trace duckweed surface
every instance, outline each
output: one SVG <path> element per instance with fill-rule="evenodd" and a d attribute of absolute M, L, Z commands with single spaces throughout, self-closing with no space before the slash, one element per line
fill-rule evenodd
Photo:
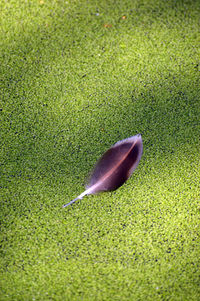
<path fill-rule="evenodd" d="M 0 2 L 0 132 L 1 136 L 0 161 L 0 301 L 21 300 L 164 300 L 197 301 L 200 297 L 200 204 L 199 180 L 200 176 L 200 145 L 199 141 L 200 125 L 200 39 L 199 30 L 200 2 L 189 0 L 166 1 L 158 0 L 93 1 L 89 0 L 72 1 L 56 0 L 13 0 Z M 63 205 L 83 191 L 85 179 L 96 161 L 105 150 L 117 141 L 139 133 L 143 134 L 144 152 L 141 162 L 131 178 L 115 192 L 89 196 L 69 207 L 62 209 Z"/>

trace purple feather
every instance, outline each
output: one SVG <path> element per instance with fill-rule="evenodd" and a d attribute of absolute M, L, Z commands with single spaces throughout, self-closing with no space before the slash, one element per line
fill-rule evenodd
<path fill-rule="evenodd" d="M 130 177 L 138 165 L 142 155 L 143 147 L 142 138 L 140 134 L 123 140 L 122 140 L 113 145 L 110 149 L 107 150 L 97 163 L 92 173 L 88 184 L 85 191 L 76 198 L 70 202 L 63 206 L 64 207 L 72 204 L 77 200 L 82 199 L 86 195 L 93 194 L 104 191 L 111 191 L 115 190 L 124 184 L 126 180 Z"/>

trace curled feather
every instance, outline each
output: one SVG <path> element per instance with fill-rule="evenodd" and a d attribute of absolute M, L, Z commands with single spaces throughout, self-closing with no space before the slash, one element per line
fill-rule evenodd
<path fill-rule="evenodd" d="M 138 165 L 142 155 L 143 147 L 142 138 L 140 134 L 139 134 L 129 138 L 119 141 L 110 148 L 104 154 L 96 164 L 90 178 L 89 183 L 86 187 L 86 190 L 73 200 L 62 207 L 70 205 L 77 200 L 82 199 L 86 195 L 93 194 L 104 191 L 111 191 L 115 190 L 124 184 L 131 175 Z"/>

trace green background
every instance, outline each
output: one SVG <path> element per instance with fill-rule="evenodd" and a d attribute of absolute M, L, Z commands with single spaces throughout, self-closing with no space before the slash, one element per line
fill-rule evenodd
<path fill-rule="evenodd" d="M 200 156 L 199 152 L 200 114 L 200 2 L 189 0 L 166 1 L 158 0 L 93 1 L 33 0 L 2 0 L 0 4 L 0 167 L 0 300 L 174 300 L 199 300 L 200 296 L 200 203 L 199 181 L 200 175 Z M 114 143 L 138 133 L 142 134 L 144 151 L 140 164 L 130 179 L 117 191 L 88 196 L 63 210 L 63 205 L 84 191 L 85 180 L 99 157 Z"/>

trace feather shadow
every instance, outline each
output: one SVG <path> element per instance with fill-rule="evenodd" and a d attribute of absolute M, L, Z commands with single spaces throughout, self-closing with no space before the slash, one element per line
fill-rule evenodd
<path fill-rule="evenodd" d="M 82 199 L 85 195 L 94 194 L 105 191 L 111 191 L 115 190 L 124 184 L 131 175 L 138 165 L 142 155 L 143 149 L 142 136 L 139 134 L 117 142 L 109 149 L 103 155 L 96 164 L 94 169 L 90 177 L 90 179 L 85 191 L 79 195 L 79 196 L 63 206 L 63 208 L 68 206 L 78 200 Z"/>

